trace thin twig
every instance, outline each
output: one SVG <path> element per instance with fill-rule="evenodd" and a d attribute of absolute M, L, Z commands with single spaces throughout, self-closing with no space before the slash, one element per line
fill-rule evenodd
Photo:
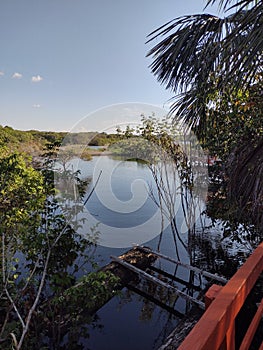
<path fill-rule="evenodd" d="M 5 293 L 7 296 L 15 311 L 20 321 L 23 328 L 25 327 L 25 324 L 19 311 L 17 308 L 17 307 L 13 299 L 9 293 L 8 289 L 7 288 L 6 286 L 5 288 Z"/>
<path fill-rule="evenodd" d="M 99 180 L 102 173 L 102 170 L 101 170 L 94 186 L 92 190 L 88 196 L 84 203 L 84 207 L 88 201 L 93 193 L 97 185 Z"/>

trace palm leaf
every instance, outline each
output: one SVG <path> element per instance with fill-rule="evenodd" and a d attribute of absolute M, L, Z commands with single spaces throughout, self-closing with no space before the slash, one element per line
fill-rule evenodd
<path fill-rule="evenodd" d="M 210 5 L 215 5 L 213 4 L 218 3 L 219 10 L 228 11 L 232 9 L 237 8 L 242 9 L 250 7 L 248 6 L 253 6 L 257 4 L 259 2 L 256 0 L 215 0 L 207 0 L 207 4 L 205 8 L 206 8 Z M 235 3 L 235 4 L 231 6 L 230 6 L 234 1 Z"/>
<path fill-rule="evenodd" d="M 161 83 L 166 83 L 168 87 L 175 91 L 179 88 L 183 91 L 197 79 L 201 78 L 203 79 L 208 78 L 210 71 L 216 70 L 219 60 L 220 48 L 215 44 L 222 40 L 223 27 L 226 27 L 232 24 L 215 16 L 203 15 L 185 16 L 168 23 L 167 27 L 163 27 L 160 32 L 155 32 L 150 34 L 149 42 L 160 36 L 164 36 L 169 32 L 174 31 L 152 49 L 147 56 L 153 56 L 154 60 L 150 67 Z"/>
<path fill-rule="evenodd" d="M 200 119 L 205 117 L 197 114 L 206 109 L 203 104 L 207 104 L 211 95 L 218 89 L 224 95 L 224 90 L 228 92 L 232 89 L 247 88 L 262 71 L 262 54 L 263 44 L 262 31 L 263 27 L 262 2 L 250 9 L 239 11 L 224 18 L 206 14 L 179 17 L 151 33 L 149 37 L 148 43 L 161 38 L 160 42 L 151 49 L 147 55 L 153 58 L 150 68 L 160 82 L 175 93 L 175 101 L 170 110 L 176 113 L 190 125 L 195 126 L 204 124 Z"/>

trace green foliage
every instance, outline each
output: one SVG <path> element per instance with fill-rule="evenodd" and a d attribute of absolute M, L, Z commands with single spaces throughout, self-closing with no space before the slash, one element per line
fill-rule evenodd
<path fill-rule="evenodd" d="M 28 228 L 32 227 L 32 223 L 35 222 L 36 227 L 39 223 L 39 218 L 36 212 L 38 208 L 43 205 L 45 198 L 45 193 L 42 175 L 29 165 L 29 160 L 25 160 L 22 156 L 16 153 L 5 155 L 6 152 L 2 149 L 0 160 L 0 195 L 1 197 L 0 204 L 1 217 L 0 221 L 1 229 L 8 233 L 10 230 L 13 239 L 17 232 L 26 232 Z"/>
<path fill-rule="evenodd" d="M 92 139 L 89 143 L 90 146 L 104 146 L 108 144 L 109 142 L 109 141 L 106 136 L 100 135 L 96 135 L 96 136 L 92 138 Z"/>
<path fill-rule="evenodd" d="M 262 211 L 263 189 L 262 164 L 263 117 L 262 112 L 263 108 L 262 99 L 262 84 L 259 76 L 256 83 L 249 87 L 249 89 L 245 92 L 240 89 L 236 94 L 230 93 L 226 96 L 214 96 L 214 107 L 207 110 L 206 123 L 206 127 L 202 132 L 201 141 L 205 147 L 209 149 L 210 154 L 221 157 L 221 166 L 219 173 L 214 167 L 210 170 L 212 174 L 212 179 L 216 179 L 220 181 L 220 185 L 213 191 L 213 195 L 208 203 L 208 212 L 214 218 L 220 218 L 223 222 L 223 228 L 224 236 L 231 236 L 238 240 L 242 237 L 256 243 L 262 239 L 262 219 L 263 221 Z M 217 105 L 218 97 L 220 100 Z"/>
<path fill-rule="evenodd" d="M 119 284 L 119 279 L 109 272 L 99 271 L 97 272 L 92 272 L 82 278 L 74 285 L 64 289 L 64 291 L 56 294 L 44 304 L 41 305 L 35 317 L 34 323 L 35 333 L 31 335 L 36 338 L 31 338 L 31 345 L 27 348 L 34 349 L 38 349 L 39 343 L 43 346 L 50 346 L 57 349 L 63 348 L 63 344 L 65 344 L 65 338 L 67 339 L 66 344 L 67 348 L 74 349 L 78 349 L 81 337 L 88 337 L 88 333 L 87 324 L 93 324 L 94 328 L 96 325 L 96 319 L 93 314 L 112 297 L 118 294 Z"/>
<path fill-rule="evenodd" d="M 68 133 L 64 136 L 66 136 L 63 142 L 64 145 L 77 145 L 75 144 L 87 145 L 96 137 L 97 133 L 98 132 L 81 132 L 77 133 Z"/>
<path fill-rule="evenodd" d="M 149 54 L 153 59 L 151 66 L 152 71 L 161 83 L 165 84 L 167 89 L 173 90 L 175 96 L 172 112 L 181 118 L 190 126 L 203 125 L 204 109 L 209 102 L 209 97 L 216 92 L 222 94 L 239 90 L 246 90 L 249 85 L 256 83 L 257 75 L 262 73 L 262 41 L 258 39 L 263 28 L 262 20 L 263 6 L 262 1 L 248 1 L 237 1 L 241 6 L 234 5 L 230 13 L 225 9 L 224 18 L 209 13 L 183 16 L 170 21 L 150 34 L 150 41 L 159 39 L 158 43 L 150 50 Z M 219 0 L 212 0 L 208 2 L 224 2 Z M 249 7 L 245 7 L 247 3 L 251 3 Z M 233 2 L 225 0 L 226 4 Z"/>
<path fill-rule="evenodd" d="M 263 135 L 262 112 L 263 108 L 262 99 L 262 84 L 259 82 L 252 86 L 245 92 L 240 90 L 235 93 L 229 91 L 224 94 L 215 93 L 210 99 L 212 107 L 207 105 L 205 117 L 204 115 L 202 127 L 198 126 L 194 129 L 204 147 L 208 149 L 211 155 L 219 156 L 222 160 L 226 160 L 233 151 L 242 144 L 257 142 Z"/>
<path fill-rule="evenodd" d="M 17 151 L 17 152 L 26 154 L 35 157 L 35 162 L 42 156 L 44 151 L 46 156 L 49 156 L 47 151 L 49 147 L 53 148 L 53 145 L 56 145 L 56 152 L 59 151 L 58 147 L 62 146 L 59 153 L 61 153 L 64 147 L 65 154 L 67 152 L 72 157 L 81 155 L 81 158 L 85 160 L 91 160 L 93 151 L 91 152 L 86 147 L 83 152 L 83 147 L 92 146 L 107 146 L 112 143 L 115 142 L 118 137 L 114 134 L 107 134 L 104 132 L 100 133 L 96 132 L 88 132 L 70 133 L 62 132 L 40 131 L 34 130 L 26 131 L 14 130 L 13 128 L 6 126 L 4 127 L 0 125 L 0 147 L 6 147 L 10 153 Z"/>
<path fill-rule="evenodd" d="M 220 175 L 222 196 L 225 201 L 224 206 L 226 213 L 230 213 L 229 220 L 225 221 L 225 232 L 230 233 L 233 227 L 238 227 L 237 222 L 257 227 L 259 240 L 262 239 L 262 226 L 263 222 L 262 207 L 263 194 L 262 185 L 262 157 L 263 151 L 262 140 L 263 136 L 262 111 L 262 40 L 258 40 L 263 28 L 262 16 L 263 10 L 263 1 L 244 0 L 235 2 L 230 0 L 208 0 L 206 4 L 217 3 L 226 16 L 222 18 L 211 14 L 200 14 L 183 16 L 172 20 L 150 34 L 150 41 L 159 39 L 158 43 L 152 48 L 149 54 L 153 59 L 151 66 L 152 71 L 161 83 L 174 92 L 174 103 L 171 108 L 174 118 L 185 121 L 187 125 L 193 129 L 205 148 L 214 156 L 219 156 L 223 162 Z M 214 213 L 218 212 L 215 201 Z M 246 217 L 251 219 L 242 220 Z"/>
<path fill-rule="evenodd" d="M 120 286 L 119 284 L 120 282 L 118 278 L 109 271 L 104 272 L 103 270 L 96 272 L 92 272 L 87 275 L 82 277 L 75 286 L 72 287 L 65 291 L 58 299 L 55 299 L 51 302 L 55 305 L 61 304 L 67 311 L 71 310 L 71 316 L 74 311 L 75 316 L 81 314 L 81 310 L 91 314 L 105 303 L 110 298 L 116 294 Z M 77 304 L 79 309 L 76 309 L 76 304 Z"/>
<path fill-rule="evenodd" d="M 54 335 L 54 324 L 52 320 L 62 318 L 64 310 L 60 308 L 52 308 L 50 301 L 59 297 L 76 283 L 76 275 L 83 273 L 87 270 L 90 263 L 93 267 L 94 250 L 97 242 L 86 240 L 73 229 L 82 223 L 77 221 L 74 227 L 69 226 L 65 218 L 72 218 L 74 224 L 74 214 L 81 209 L 77 202 L 73 208 L 70 204 L 71 198 L 64 197 L 66 205 L 61 207 L 55 197 L 53 166 L 59 142 L 48 144 L 44 157 L 37 170 L 32 167 L 30 159 L 17 153 L 10 153 L 10 150 L 2 148 L 0 159 L 0 218 L 1 264 L 0 275 L 0 343 L 7 349 L 12 348 L 12 342 L 16 349 L 20 349 L 22 345 L 28 349 L 36 349 L 43 348 L 48 345 Z M 68 169 L 59 176 L 71 176 L 78 186 L 80 195 L 84 195 L 86 184 L 79 179 L 78 173 L 70 174 Z M 64 335 L 70 331 L 72 325 L 63 332 L 63 327 L 59 324 L 56 337 L 61 340 Z M 82 306 L 77 298 L 73 298 L 71 308 L 74 312 Z M 103 295 L 104 290 L 99 288 L 99 283 L 103 283 L 103 277 L 109 277 L 100 275 L 96 285 Z"/>
<path fill-rule="evenodd" d="M 37 156 L 41 153 L 43 148 L 47 142 L 61 142 L 64 137 L 67 133 L 49 132 L 42 132 L 33 130 L 29 131 L 24 131 L 16 130 L 10 127 L 6 126 L 4 127 L 0 126 L 0 146 L 6 146 L 11 152 L 16 151 L 32 155 Z"/>
<path fill-rule="evenodd" d="M 148 117 L 142 115 L 140 125 L 135 130 L 127 126 L 125 131 L 121 131 L 118 127 L 117 130 L 119 141 L 114 143 L 109 147 L 109 151 L 119 156 L 123 156 L 127 159 L 141 161 L 145 163 L 150 167 L 155 166 L 159 163 L 173 164 L 179 172 L 182 180 L 190 187 L 192 182 L 190 174 L 191 174 L 191 167 L 186 155 L 183 151 L 180 145 L 183 141 L 183 134 L 178 125 L 174 125 L 169 117 L 165 117 L 160 120 L 153 115 Z"/>
<path fill-rule="evenodd" d="M 66 134 L 63 143 L 64 146 L 71 145 L 99 146 L 103 146 L 107 145 L 112 142 L 115 136 L 110 134 L 109 135 L 104 132 L 100 133 L 96 132 L 81 132 L 77 133 L 70 133 Z"/>

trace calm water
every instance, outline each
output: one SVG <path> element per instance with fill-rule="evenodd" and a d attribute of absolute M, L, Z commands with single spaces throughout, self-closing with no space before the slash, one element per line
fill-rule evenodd
<path fill-rule="evenodd" d="M 130 246 L 129 242 L 143 244 L 157 250 L 159 244 L 162 253 L 175 258 L 176 248 L 182 261 L 189 263 L 188 253 L 179 241 L 175 241 L 169 224 L 160 237 L 161 225 L 160 219 L 151 220 L 159 209 L 149 195 L 150 188 L 156 194 L 151 174 L 146 165 L 131 161 L 122 161 L 114 159 L 109 156 L 93 157 L 92 161 L 73 160 L 71 164 L 75 170 L 80 169 L 82 178 L 93 177 L 87 193 L 87 198 L 98 179 L 96 187 L 86 204 L 89 220 L 96 224 L 101 236 L 103 245 L 97 245 L 98 264 L 103 265 L 109 263 L 111 254 L 117 256 L 128 250 Z M 94 326 L 89 329 L 89 339 L 80 340 L 86 349 L 99 350 L 124 349 L 129 350 L 134 349 L 138 350 L 157 349 L 178 322 L 180 318 L 157 306 L 143 297 L 125 288 L 122 292 L 122 296 L 113 298 L 96 313 L 98 318 Z M 175 265 L 168 262 L 158 260 L 156 264 L 158 268 L 162 268 L 171 273 L 175 274 Z M 175 304 L 175 309 L 183 314 L 187 308 L 186 302 L 179 297 Z M 184 280 L 189 280 L 188 271 L 181 267 L 176 270 L 176 275 Z M 182 224 L 183 210 L 178 206 L 176 219 L 179 229 Z M 136 227 L 140 228 L 142 237 L 137 238 Z M 187 233 L 182 236 L 183 241 L 187 243 Z M 118 243 L 112 244 L 108 235 L 113 235 L 113 241 Z M 186 288 L 177 283 L 178 288 Z M 115 238 L 115 232 L 119 232 Z M 86 225 L 85 230 L 89 229 Z"/>

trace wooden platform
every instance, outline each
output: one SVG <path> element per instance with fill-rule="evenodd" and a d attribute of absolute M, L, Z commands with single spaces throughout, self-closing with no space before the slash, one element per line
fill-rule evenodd
<path fill-rule="evenodd" d="M 111 256 L 112 261 L 117 263 L 121 266 L 126 268 L 127 273 L 132 272 L 137 274 L 138 278 L 143 279 L 149 281 L 154 285 L 153 292 L 157 287 L 161 287 L 165 291 L 166 295 L 171 295 L 185 299 L 186 301 L 198 306 L 200 309 L 205 310 L 205 303 L 198 298 L 193 296 L 188 293 L 181 290 L 177 287 L 175 287 L 173 283 L 176 277 L 171 275 L 165 271 L 148 266 L 148 271 L 146 268 L 142 269 L 129 261 L 127 261 L 126 255 L 119 257 Z M 178 266 L 181 266 L 187 270 L 191 273 L 197 273 L 201 279 L 202 276 L 224 284 L 228 281 L 225 278 L 202 270 L 196 267 L 183 263 L 172 258 L 162 254 L 159 252 L 154 251 L 147 247 L 141 246 L 136 246 L 133 248 L 136 252 L 140 252 L 143 254 L 149 254 L 154 259 L 162 259 L 170 262 Z M 181 284 L 190 286 L 189 290 L 197 287 L 192 284 L 191 287 L 189 282 L 181 280 L 180 282 Z M 153 271 L 155 271 L 156 269 L 158 273 L 158 277 L 154 276 Z M 160 276 L 165 276 L 165 282 L 164 278 L 160 278 Z M 137 291 L 142 293 L 145 291 Z M 153 297 L 150 294 L 149 297 Z M 129 288 L 130 283 L 128 283 Z M 171 305 L 168 307 L 171 308 Z"/>

